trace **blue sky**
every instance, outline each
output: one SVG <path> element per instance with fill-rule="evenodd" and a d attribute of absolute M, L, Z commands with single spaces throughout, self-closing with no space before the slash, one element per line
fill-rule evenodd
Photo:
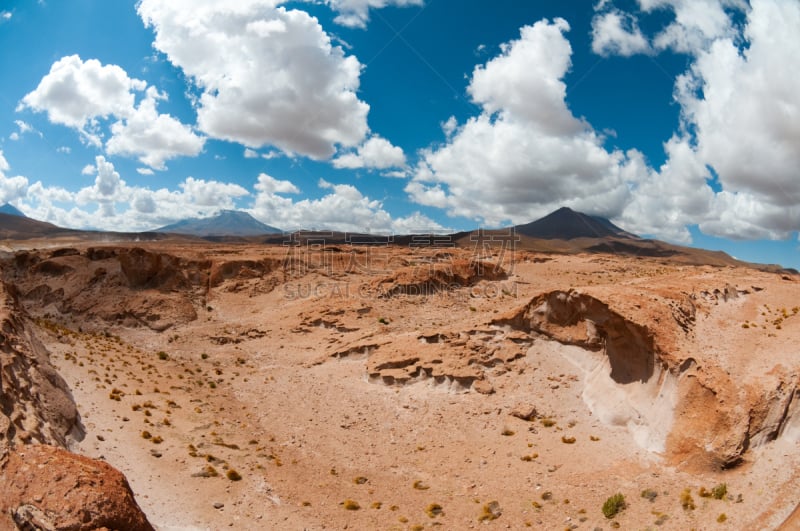
<path fill-rule="evenodd" d="M 608 217 L 629 231 L 678 243 L 722 249 L 741 259 L 800 267 L 800 80 L 794 67 L 800 54 L 800 2 L 789 0 L 641 0 L 557 1 L 337 0 L 281 2 L 277 0 L 145 0 L 134 2 L 0 0 L 0 159 L 0 202 L 11 202 L 29 216 L 70 227 L 127 230 L 149 230 L 183 218 L 209 215 L 222 208 L 243 208 L 265 223 L 285 229 L 310 228 L 389 232 L 472 229 L 528 222 L 562 206 Z"/>

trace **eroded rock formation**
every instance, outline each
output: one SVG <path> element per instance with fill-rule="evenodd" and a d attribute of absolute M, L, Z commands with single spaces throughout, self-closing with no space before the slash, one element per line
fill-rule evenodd
<path fill-rule="evenodd" d="M 46 350 L 25 325 L 21 310 L 14 295 L 4 284 L 0 284 L 0 451 L 9 444 L 39 443 L 66 446 L 71 438 L 76 439 L 84 437 L 77 410 L 66 384 L 51 365 Z"/>
<path fill-rule="evenodd" d="M 50 364 L 48 353 L 27 325 L 25 313 L 19 304 L 12 289 L 0 282 L 0 528 L 9 530 L 78 531 L 100 529 L 122 529 L 136 531 L 153 530 L 136 503 L 124 476 L 106 463 L 75 455 L 61 448 L 84 435 L 77 409 L 67 385 Z"/>
<path fill-rule="evenodd" d="M 696 308 L 689 296 L 674 300 L 645 299 L 635 305 L 636 315 L 618 305 L 611 305 L 591 295 L 570 290 L 549 292 L 535 297 L 523 307 L 495 320 L 492 324 L 521 331 L 580 349 L 567 352 L 586 373 L 583 401 L 607 424 L 627 426 L 640 446 L 665 454 L 678 463 L 703 469 L 729 468 L 740 463 L 748 450 L 782 436 L 800 441 L 800 395 L 798 373 L 777 367 L 765 375 L 759 375 L 758 385 L 741 385 L 726 371 L 710 363 L 699 366 L 694 359 L 684 354 L 698 348 L 693 333 Z M 728 286 L 712 302 L 732 300 L 739 296 L 735 288 Z"/>

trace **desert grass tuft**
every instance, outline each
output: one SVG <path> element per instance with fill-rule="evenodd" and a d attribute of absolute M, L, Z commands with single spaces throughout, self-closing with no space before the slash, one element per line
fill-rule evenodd
<path fill-rule="evenodd" d="M 607 519 L 613 519 L 621 510 L 625 509 L 626 505 L 624 495 L 620 493 L 616 493 L 606 500 L 602 507 L 602 512 Z"/>
<path fill-rule="evenodd" d="M 346 499 L 342 504 L 342 505 L 345 510 L 354 511 L 358 510 L 361 508 L 359 504 L 355 501 L 351 499 Z"/>

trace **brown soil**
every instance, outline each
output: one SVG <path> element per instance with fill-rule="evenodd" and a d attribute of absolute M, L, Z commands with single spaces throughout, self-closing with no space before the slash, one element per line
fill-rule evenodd
<path fill-rule="evenodd" d="M 75 398 L 87 436 L 72 449 L 90 457 L 100 457 L 125 473 L 141 507 L 157 529 L 407 529 L 441 524 L 443 529 L 487 528 L 590 529 L 613 526 L 600 509 L 609 496 L 622 492 L 628 505 L 613 519 L 625 529 L 757 529 L 778 527 L 800 500 L 800 394 L 799 278 L 744 268 L 681 265 L 657 259 L 596 255 L 550 256 L 447 249 L 338 247 L 334 248 L 159 243 L 103 247 L 76 242 L 70 250 L 26 251 L 8 259 L 3 272 L 36 322 L 32 327 Z M 718 499 L 701 495 L 724 482 L 727 492 Z M 695 509 L 682 508 L 683 490 L 689 489 Z"/>

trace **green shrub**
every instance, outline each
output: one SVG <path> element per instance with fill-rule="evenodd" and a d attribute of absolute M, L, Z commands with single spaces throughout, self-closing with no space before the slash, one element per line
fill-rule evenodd
<path fill-rule="evenodd" d="M 711 491 L 711 497 L 717 500 L 721 500 L 724 499 L 727 493 L 727 486 L 725 483 L 721 483 L 713 488 Z"/>
<path fill-rule="evenodd" d="M 602 511 L 605 517 L 609 519 L 613 518 L 622 510 L 626 507 L 625 499 L 623 494 L 617 493 L 608 498 L 602 506 Z"/>
<path fill-rule="evenodd" d="M 706 498 L 713 498 L 719 500 L 723 500 L 727 493 L 727 485 L 724 483 L 716 485 L 710 491 L 704 488 L 706 487 L 701 487 L 698 492 L 699 496 Z"/>

